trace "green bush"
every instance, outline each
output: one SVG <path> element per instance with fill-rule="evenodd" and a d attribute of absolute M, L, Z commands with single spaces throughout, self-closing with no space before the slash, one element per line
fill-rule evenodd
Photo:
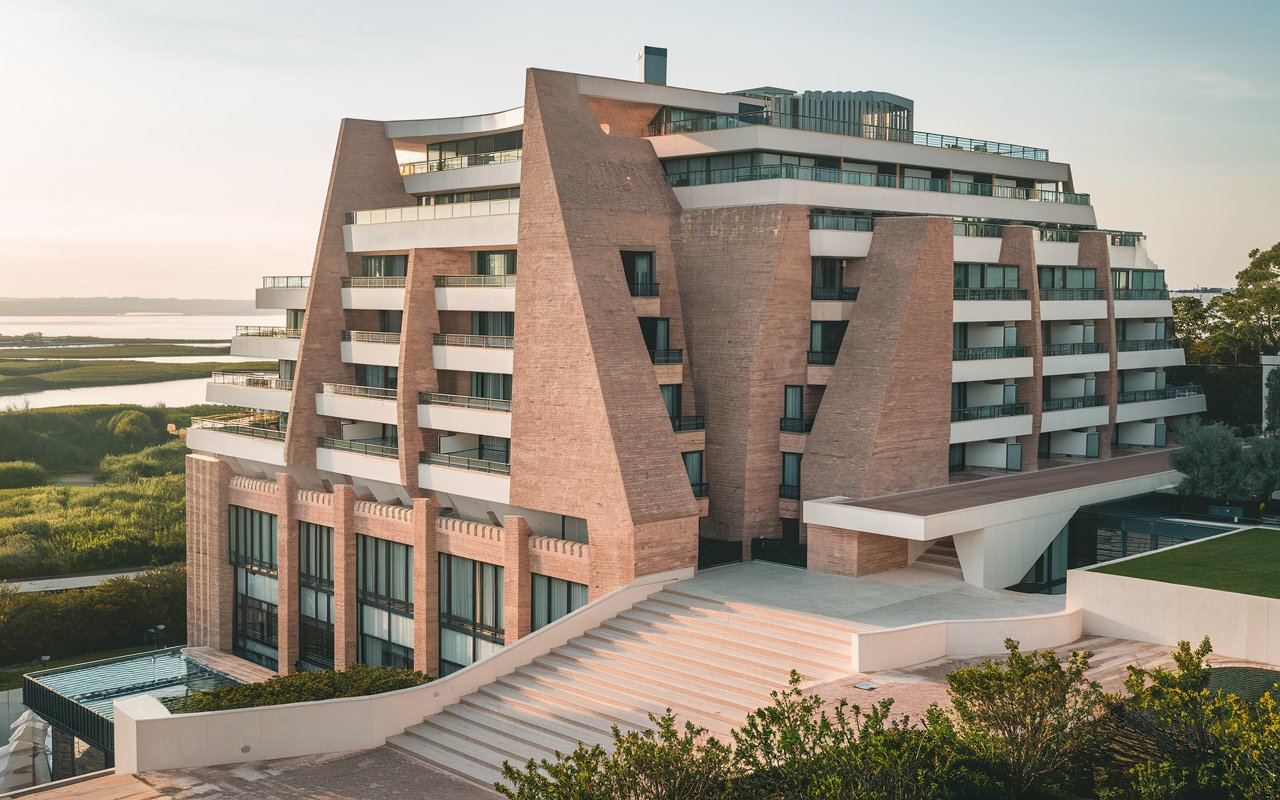
<path fill-rule="evenodd" d="M 165 624 L 163 643 L 179 644 L 186 641 L 186 575 L 184 566 L 176 565 L 149 571 L 135 578 L 115 578 L 93 588 L 53 592 L 20 593 L 9 587 L 0 587 L 0 666 L 36 661 L 40 656 L 67 657 L 85 653 L 148 644 L 146 631 L 158 624 Z"/>
<path fill-rule="evenodd" d="M 24 488 L 44 485 L 47 481 L 47 474 L 44 468 L 32 461 L 12 461 L 0 463 L 0 489 L 11 488 Z"/>
<path fill-rule="evenodd" d="M 136 452 L 105 456 L 99 464 L 99 472 L 109 481 L 116 483 L 134 481 L 142 478 L 184 473 L 185 467 L 185 457 L 188 451 L 183 441 L 175 439 L 162 444 L 150 446 Z"/>
<path fill-rule="evenodd" d="M 343 671 L 322 670 L 308 671 L 275 677 L 259 683 L 229 686 L 198 693 L 188 698 L 175 698 L 170 704 L 171 709 L 184 713 L 192 713 L 276 705 L 371 695 L 422 685 L 433 679 L 422 672 L 406 669 L 354 665 Z"/>
<path fill-rule="evenodd" d="M 225 406 L 196 406 L 177 408 L 104 405 L 100 406 L 66 406 L 44 409 L 20 409 L 0 412 L 0 461 L 32 461 L 51 471 L 95 471 L 104 456 L 130 452 L 175 439 L 165 430 L 169 424 L 186 428 L 193 414 L 225 413 Z M 126 410 L 146 417 L 146 427 L 135 417 L 131 423 L 116 419 L 117 425 L 137 438 L 126 441 L 112 432 L 110 423 Z"/>

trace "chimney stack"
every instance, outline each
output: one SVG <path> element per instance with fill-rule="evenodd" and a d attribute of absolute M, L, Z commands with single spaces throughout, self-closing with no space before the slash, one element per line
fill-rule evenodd
<path fill-rule="evenodd" d="M 637 55 L 638 75 L 638 80 L 648 84 L 661 85 L 667 85 L 667 49 L 650 46 L 644 46 L 641 52 Z"/>

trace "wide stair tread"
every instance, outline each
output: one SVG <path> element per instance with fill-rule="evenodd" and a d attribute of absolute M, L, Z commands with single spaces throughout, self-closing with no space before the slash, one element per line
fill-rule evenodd
<path fill-rule="evenodd" d="M 818 658 L 825 658 L 834 653 L 850 654 L 852 647 L 852 633 L 842 639 L 836 637 L 820 637 L 800 631 L 786 631 L 730 613 L 722 616 L 711 616 L 684 608 L 657 603 L 649 604 L 635 604 L 630 613 L 637 613 L 721 638 L 750 641 L 754 644 L 806 654 Z"/>
<path fill-rule="evenodd" d="M 820 661 L 799 654 L 754 647 L 729 637 L 713 637 L 672 624 L 660 624 L 648 619 L 622 614 L 603 623 L 602 627 L 629 632 L 639 636 L 681 646 L 695 647 L 715 653 L 724 654 L 730 651 L 741 658 L 788 670 L 793 669 L 804 674 L 822 678 L 833 678 L 850 672 L 848 657 L 842 660 L 837 656 Z"/>
<path fill-rule="evenodd" d="M 457 713 L 493 729 L 507 732 L 522 739 L 533 742 L 544 748 L 564 753 L 574 750 L 580 744 L 590 745 L 611 742 L 612 736 L 610 732 L 593 729 L 571 723 L 549 713 L 535 711 L 477 692 L 463 698 L 455 708 Z"/>
<path fill-rule="evenodd" d="M 726 617 L 729 621 L 744 624 L 756 625 L 770 631 L 778 631 L 788 636 L 802 635 L 817 642 L 848 645 L 852 636 L 864 628 L 848 621 L 738 603 L 727 603 L 667 590 L 656 594 L 637 606 L 652 604 L 682 609 L 711 618 Z"/>
<path fill-rule="evenodd" d="M 570 691 L 565 691 L 562 681 L 542 679 L 527 673 L 528 667 L 523 667 L 515 672 L 498 679 L 497 683 L 527 696 L 532 696 L 546 704 L 567 706 L 581 718 L 595 715 L 605 730 L 614 724 L 631 728 L 642 728 L 651 726 L 646 712 L 636 709 L 634 705 L 615 697 L 607 697 L 600 694 L 575 690 L 571 683 L 567 684 Z"/>
<path fill-rule="evenodd" d="M 650 727 L 648 719 L 638 722 L 632 719 L 622 720 L 610 715 L 614 709 L 604 709 L 597 706 L 586 707 L 569 698 L 559 697 L 536 684 L 527 685 L 516 676 L 515 684 L 494 683 L 481 688 L 475 695 L 469 696 L 466 700 L 491 706 L 495 703 L 501 706 L 517 709 L 521 713 L 546 716 L 552 721 L 545 727 L 550 730 L 562 730 L 565 725 L 582 730 L 574 737 L 583 742 L 612 740 L 612 730 L 615 726 L 622 732 Z M 563 731 L 566 736 L 575 736 L 571 731 Z"/>
<path fill-rule="evenodd" d="M 744 681 L 741 675 L 723 670 L 705 668 L 607 644 L 600 640 L 591 640 L 579 637 L 553 651 L 577 660 L 592 659 L 598 666 L 609 665 L 610 669 L 626 670 L 633 675 L 638 670 L 656 673 L 655 678 L 678 685 L 686 685 L 691 678 L 700 687 L 716 692 L 729 691 L 750 699 L 760 705 L 768 702 L 768 690 L 761 688 L 756 681 Z"/>
<path fill-rule="evenodd" d="M 503 725 L 475 709 L 455 707 L 427 718 L 424 722 L 410 727 L 406 731 L 427 738 L 434 736 L 437 729 L 443 729 L 456 736 L 468 738 L 505 754 L 505 759 L 521 765 L 531 758 L 536 759 L 551 758 L 557 750 L 564 752 L 570 742 L 562 737 L 554 737 L 555 744 L 549 744 L 546 735 L 539 735 L 542 729 L 528 725 Z"/>
<path fill-rule="evenodd" d="M 679 649 L 673 649 L 660 641 L 636 635 L 628 631 L 603 627 L 591 630 L 571 642 L 585 640 L 593 643 L 602 642 L 614 647 L 646 654 L 656 658 L 662 658 L 678 665 L 705 665 L 733 673 L 745 679 L 768 684 L 785 685 L 789 679 L 790 668 L 762 664 L 757 661 L 750 661 L 722 651 L 684 646 Z"/>
<path fill-rule="evenodd" d="M 425 761 L 436 767 L 472 782 L 490 787 L 502 777 L 500 768 L 495 769 L 493 765 L 453 750 L 438 743 L 410 733 L 401 733 L 387 739 L 387 744 L 408 754 Z"/>
<path fill-rule="evenodd" d="M 535 664 L 556 671 L 569 677 L 578 676 L 583 680 L 591 681 L 607 689 L 619 686 L 632 696 L 652 704 L 665 704 L 674 708 L 679 704 L 697 711 L 701 709 L 714 710 L 720 713 L 739 713 L 744 716 L 761 705 L 736 692 L 718 690 L 710 692 L 684 681 L 672 681 L 650 670 L 614 665 L 610 667 L 607 662 L 579 661 L 569 656 L 554 653 L 535 660 Z"/>

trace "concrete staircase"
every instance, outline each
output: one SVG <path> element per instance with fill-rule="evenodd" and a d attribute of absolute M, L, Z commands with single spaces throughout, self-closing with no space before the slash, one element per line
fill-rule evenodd
<path fill-rule="evenodd" d="M 793 668 L 809 682 L 830 680 L 850 673 L 854 627 L 850 623 L 748 604 L 720 602 L 668 588 L 482 689 L 388 740 L 388 744 L 461 776 L 488 786 L 500 779 L 503 761 L 519 764 L 573 750 L 579 743 L 611 745 L 613 725 L 625 731 L 652 727 L 647 715 L 673 710 L 681 723 L 687 719 L 725 740 L 751 711 L 770 702 L 770 692 L 786 686 Z"/>
<path fill-rule="evenodd" d="M 944 571 L 953 575 L 958 578 L 962 577 L 962 569 L 952 537 L 948 536 L 937 540 L 932 546 L 918 557 L 914 564 L 929 565 L 940 571 Z"/>

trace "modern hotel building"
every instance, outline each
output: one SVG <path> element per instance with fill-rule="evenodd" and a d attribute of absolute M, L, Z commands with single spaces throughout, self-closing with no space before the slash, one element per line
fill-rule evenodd
<path fill-rule="evenodd" d="M 911 100 L 879 92 L 796 92 L 770 87 L 723 93 L 665 86 L 665 51 L 645 50 L 644 83 L 533 69 L 526 74 L 524 107 L 466 118 L 342 121 L 311 275 L 264 278 L 257 305 L 287 310 L 286 327 L 238 329 L 232 352 L 280 361 L 278 374 L 215 374 L 207 397 L 244 410 L 194 421 L 188 433 L 189 640 L 283 671 L 366 662 L 450 673 L 638 577 L 751 554 L 772 544 L 806 550 L 809 569 L 859 576 L 953 551 L 969 582 L 1002 589 L 1049 565 L 1065 522 L 1080 504 L 1148 490 L 1168 478 L 1168 462 L 1125 453 L 1164 447 L 1176 419 L 1205 409 L 1197 388 L 1166 384 L 1165 368 L 1181 364 L 1163 272 L 1150 261 L 1142 233 L 1099 228 L 1089 196 L 1045 149 L 915 131 Z M 1106 476 L 1073 466 L 1071 485 L 1029 484 L 997 532 L 983 518 L 949 522 L 884 501 L 890 495 L 958 486 L 1001 472 L 1037 473 L 1075 461 L 1133 465 Z M 1028 508 L 1114 478 L 1117 489 L 1053 505 L 1053 517 Z"/>

